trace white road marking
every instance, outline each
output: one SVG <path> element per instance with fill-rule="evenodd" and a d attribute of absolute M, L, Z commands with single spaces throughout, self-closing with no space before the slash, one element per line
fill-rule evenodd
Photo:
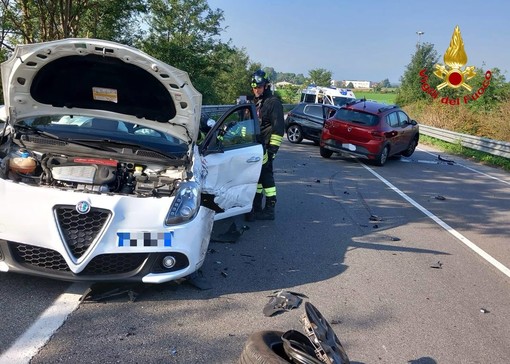
<path fill-rule="evenodd" d="M 46 309 L 25 333 L 16 340 L 12 346 L 0 355 L 0 364 L 28 364 L 30 361 L 49 340 L 53 334 L 57 331 L 71 313 L 79 306 L 80 298 L 85 292 L 89 285 L 82 283 L 73 283 L 68 289 L 55 300 L 51 306 Z"/>
<path fill-rule="evenodd" d="M 510 269 L 501 263 L 475 244 L 451 227 L 432 213 L 419 204 L 396 187 L 376 172 L 363 163 L 359 163 L 377 178 L 384 183 L 394 191 L 431 219 L 464 244 L 508 277 L 510 278 Z"/>
<path fill-rule="evenodd" d="M 420 160 L 415 160 L 407 158 L 401 158 L 400 161 L 403 162 L 409 163 L 413 162 L 425 164 L 436 164 L 445 163 L 438 160 L 438 161 Z"/>

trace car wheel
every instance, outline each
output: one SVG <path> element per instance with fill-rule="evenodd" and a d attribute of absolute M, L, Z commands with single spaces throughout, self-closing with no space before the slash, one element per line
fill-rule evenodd
<path fill-rule="evenodd" d="M 374 163 L 378 166 L 383 166 L 386 162 L 388 158 L 389 154 L 389 147 L 387 146 L 385 146 L 381 152 L 376 158 L 374 161 Z"/>
<path fill-rule="evenodd" d="M 331 150 L 321 147 L 320 148 L 320 155 L 325 158 L 330 158 L 332 156 L 333 152 Z"/>
<path fill-rule="evenodd" d="M 303 135 L 301 127 L 298 125 L 294 124 L 294 125 L 289 126 L 287 130 L 287 136 L 288 140 L 292 143 L 300 143 L 303 139 Z"/>
<path fill-rule="evenodd" d="M 401 154 L 406 157 L 410 157 L 414 152 L 417 146 L 418 142 L 417 138 L 413 138 L 410 142 L 407 149 L 403 152 Z"/>
<path fill-rule="evenodd" d="M 284 351 L 282 338 L 283 332 L 275 331 L 261 331 L 251 334 L 245 343 L 244 347 L 239 359 L 239 364 L 261 364 L 265 363 L 278 364 L 288 364 L 290 361 Z"/>

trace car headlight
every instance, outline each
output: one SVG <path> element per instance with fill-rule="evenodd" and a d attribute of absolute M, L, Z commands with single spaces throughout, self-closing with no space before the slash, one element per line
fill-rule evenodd
<path fill-rule="evenodd" d="M 185 182 L 182 182 L 179 187 L 169 211 L 165 220 L 165 225 L 172 225 L 182 223 L 190 220 L 194 218 L 198 212 L 200 204 L 200 187 L 198 183 L 189 181 Z"/>

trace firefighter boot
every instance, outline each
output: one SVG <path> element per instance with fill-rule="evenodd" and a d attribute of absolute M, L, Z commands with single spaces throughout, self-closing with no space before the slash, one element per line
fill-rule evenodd
<path fill-rule="evenodd" d="M 256 214 L 262 212 L 262 197 L 263 197 L 262 193 L 256 193 L 253 202 L 252 210 L 249 212 L 245 214 L 245 220 L 249 222 L 253 222 L 256 218 Z"/>
<path fill-rule="evenodd" d="M 259 220 L 274 220 L 275 218 L 275 210 L 276 198 L 275 196 L 271 196 L 266 198 L 266 202 L 265 207 L 262 211 L 255 214 L 256 219 Z"/>

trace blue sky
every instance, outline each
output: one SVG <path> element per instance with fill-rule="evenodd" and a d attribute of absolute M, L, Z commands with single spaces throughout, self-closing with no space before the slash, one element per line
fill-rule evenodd
<path fill-rule="evenodd" d="M 466 66 L 480 67 L 485 70 L 498 67 L 510 81 L 510 2 L 499 0 L 476 1 L 472 0 L 450 1 L 430 0 L 426 1 L 404 0 L 369 0 L 359 1 L 325 0 L 207 0 L 211 9 L 222 9 L 224 13 L 222 40 L 231 39 L 233 46 L 244 48 L 251 61 L 261 63 L 263 67 L 272 67 L 278 72 L 289 72 L 308 76 L 308 70 L 323 68 L 332 72 L 334 80 L 360 80 L 379 81 L 388 78 L 392 84 L 398 82 L 415 51 L 418 40 L 433 44 L 442 64 L 444 54 L 449 45 L 455 26 L 459 25 L 468 60 Z M 425 33 L 420 36 L 416 35 L 419 30 Z"/>

